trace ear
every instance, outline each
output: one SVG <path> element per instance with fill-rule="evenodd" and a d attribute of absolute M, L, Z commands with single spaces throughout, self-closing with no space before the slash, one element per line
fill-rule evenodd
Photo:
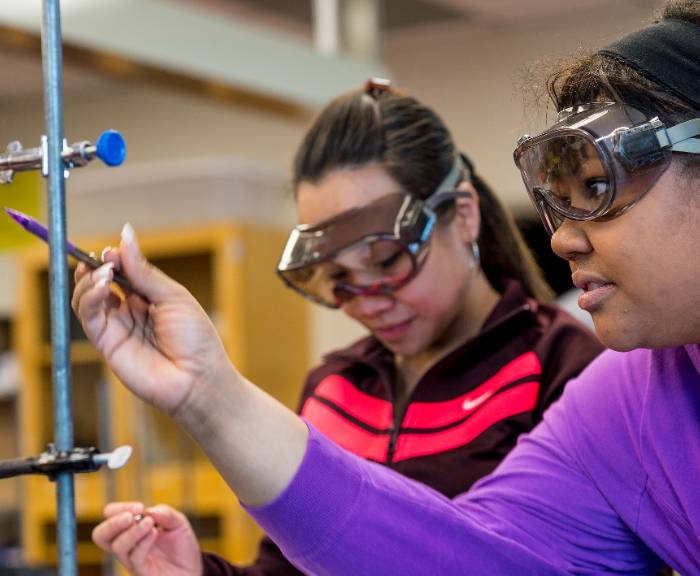
<path fill-rule="evenodd" d="M 456 198 L 455 203 L 456 214 L 454 220 L 462 240 L 466 246 L 477 240 L 479 234 L 480 226 L 479 198 L 476 190 L 471 182 L 465 181 L 458 186 L 458 190 L 471 193 L 469 197 L 460 197 Z"/>

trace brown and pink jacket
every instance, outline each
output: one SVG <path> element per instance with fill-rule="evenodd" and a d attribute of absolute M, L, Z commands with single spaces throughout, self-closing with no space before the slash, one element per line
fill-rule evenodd
<path fill-rule="evenodd" d="M 300 403 L 300 414 L 330 439 L 357 455 L 380 463 L 452 497 L 467 490 L 476 480 L 491 472 L 514 446 L 519 435 L 532 429 L 540 420 L 544 411 L 561 393 L 566 382 L 578 374 L 603 348 L 593 334 L 560 308 L 527 298 L 519 283 L 511 281 L 506 284 L 502 297 L 479 334 L 444 357 L 428 370 L 417 384 L 402 414 L 394 420 L 392 402 L 395 373 L 394 355 L 371 336 L 325 357 L 324 363 L 309 374 Z M 213 554 L 204 554 L 204 575 L 276 575 L 299 574 L 269 539 L 263 539 L 255 565 L 236 568 Z"/>

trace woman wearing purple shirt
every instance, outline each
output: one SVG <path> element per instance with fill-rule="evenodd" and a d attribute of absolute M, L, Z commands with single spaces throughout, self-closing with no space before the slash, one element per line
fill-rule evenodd
<path fill-rule="evenodd" d="M 700 326 L 700 4 L 697 0 L 668 2 L 662 19 L 555 74 L 549 90 L 560 113 L 559 122 L 538 136 L 522 138 L 514 154 L 528 191 L 552 237 L 553 250 L 570 262 L 574 283 L 585 291 L 578 304 L 591 313 L 600 339 L 616 351 L 605 352 L 569 386 L 538 427 L 517 446 L 491 476 L 452 500 L 397 474 L 344 452 L 243 378 L 230 364 L 207 317 L 185 290 L 149 267 L 140 255 L 133 231 L 128 226 L 115 259 L 149 305 L 132 297 L 121 303 L 109 296 L 110 264 L 91 274 L 80 268 L 74 303 L 87 333 L 124 383 L 135 393 L 174 417 L 202 445 L 237 495 L 291 561 L 308 574 L 651 574 L 666 562 L 684 574 L 700 574 Z M 157 529 L 148 517 L 136 524 L 135 536 L 147 543 Z M 135 522 L 129 514 L 123 514 L 124 527 Z"/>

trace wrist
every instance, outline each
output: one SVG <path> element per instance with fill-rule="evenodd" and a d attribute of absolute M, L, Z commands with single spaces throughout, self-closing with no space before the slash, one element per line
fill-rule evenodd
<path fill-rule="evenodd" d="M 207 437 L 211 434 L 217 432 L 217 425 L 230 419 L 233 415 L 231 411 L 231 405 L 240 404 L 236 400 L 243 391 L 244 380 L 224 355 L 222 359 L 208 363 L 208 368 L 194 379 L 189 392 L 181 403 L 171 414 L 172 418 L 193 436 L 197 441 L 199 437 Z"/>
<path fill-rule="evenodd" d="M 194 383 L 192 391 L 172 416 L 197 442 L 241 501 L 250 506 L 258 506 L 270 501 L 282 492 L 294 476 L 305 452 L 308 433 L 306 425 L 294 413 L 244 378 L 227 361 L 219 365 L 214 365 Z"/>

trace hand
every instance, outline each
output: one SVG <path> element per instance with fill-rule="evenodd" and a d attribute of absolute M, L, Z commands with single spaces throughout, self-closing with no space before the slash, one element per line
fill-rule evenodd
<path fill-rule="evenodd" d="M 81 321 L 86 334 L 120 380 L 136 395 L 171 415 L 186 401 L 194 386 L 206 376 L 217 371 L 235 371 L 228 361 L 223 345 L 206 313 L 187 290 L 148 263 L 141 254 L 132 227 L 127 223 L 122 232 L 122 240 L 119 249 L 106 249 L 103 253 L 104 266 L 91 272 L 83 263 L 76 268 L 76 286 L 72 301 L 73 309 Z M 114 269 L 121 270 L 140 294 L 131 293 L 122 299 L 114 293 L 110 285 Z"/>
<path fill-rule="evenodd" d="M 194 533 L 186 517 L 178 511 L 166 505 L 160 505 L 145 509 L 143 503 L 133 502 L 115 502 L 107 505 L 104 512 L 105 520 L 95 527 L 92 534 L 93 542 L 103 550 L 114 554 L 120 563 L 134 576 L 183 576 L 202 575 L 203 569 L 200 549 Z M 141 520 L 137 521 L 135 514 L 143 515 Z"/>
<path fill-rule="evenodd" d="M 128 224 L 123 228 L 120 247 L 103 252 L 104 265 L 92 271 L 82 264 L 76 270 L 76 284 L 72 305 L 87 335 L 121 382 L 137 396 L 173 417 L 202 447 L 239 499 L 251 506 L 261 505 L 274 499 L 289 484 L 301 461 L 306 448 L 308 430 L 305 424 L 292 412 L 241 376 L 230 363 L 223 345 L 206 313 L 187 290 L 148 263 L 141 254 L 132 228 Z M 138 293 L 129 293 L 122 297 L 116 294 L 110 284 L 114 269 L 121 270 Z"/>

